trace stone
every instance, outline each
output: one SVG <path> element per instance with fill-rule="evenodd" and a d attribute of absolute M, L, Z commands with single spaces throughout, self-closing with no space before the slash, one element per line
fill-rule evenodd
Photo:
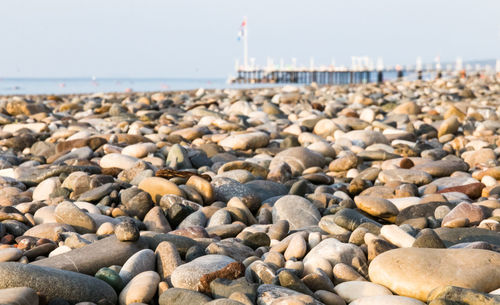
<path fill-rule="evenodd" d="M 217 278 L 210 282 L 210 289 L 212 297 L 217 298 L 229 298 L 234 292 L 238 292 L 243 294 L 247 296 L 252 301 L 256 299 L 257 293 L 258 284 L 250 283 L 243 277 L 233 280 L 222 278 Z"/>
<path fill-rule="evenodd" d="M 147 271 L 151 271 L 155 270 L 156 260 L 155 254 L 152 250 L 148 249 L 144 249 L 137 252 L 129 258 L 127 260 L 120 270 L 119 274 L 122 279 L 124 284 L 127 285 L 133 278 L 139 274 Z"/>
<path fill-rule="evenodd" d="M 292 237 L 284 254 L 285 260 L 289 260 L 293 258 L 298 259 L 302 259 L 306 253 L 307 251 L 307 246 L 306 242 L 302 236 L 300 235 L 296 235 Z"/>
<path fill-rule="evenodd" d="M 451 117 L 443 121 L 440 126 L 438 130 L 438 137 L 440 137 L 447 134 L 455 134 L 459 128 L 460 124 L 457 117 L 455 116 L 451 116 Z"/>
<path fill-rule="evenodd" d="M 339 263 L 334 266 L 332 271 L 334 280 L 337 284 L 339 283 L 351 281 L 365 281 L 364 277 L 355 270 L 349 265 L 343 263 Z"/>
<path fill-rule="evenodd" d="M 298 292 L 294 290 L 278 286 L 267 284 L 259 285 L 258 292 L 257 304 L 262 305 L 272 305 L 270 304 L 281 305 L 288 304 L 292 305 L 299 304 L 318 305 L 322 305 L 322 304 L 309 295 Z"/>
<path fill-rule="evenodd" d="M 269 166 L 270 173 L 277 167 L 280 166 L 283 162 L 289 165 L 293 176 L 297 176 L 301 175 L 304 170 L 308 168 L 317 166 L 319 167 L 323 167 L 325 163 L 325 158 L 320 154 L 312 151 L 306 148 L 300 147 L 292 147 L 294 148 L 289 148 L 279 153 L 274 157 Z"/>
<path fill-rule="evenodd" d="M 469 198 L 474 199 L 481 197 L 482 191 L 485 187 L 485 185 L 481 183 L 471 183 L 473 184 L 469 184 L 451 187 L 445 188 L 438 190 L 438 194 L 439 193 L 460 192 L 461 193 L 466 194 Z"/>
<path fill-rule="evenodd" d="M 99 201 L 104 197 L 108 195 L 118 188 L 118 185 L 114 183 L 105 183 L 105 184 L 97 186 L 89 190 L 82 193 L 78 196 L 78 200 L 80 201 L 91 202 L 95 202 Z"/>
<path fill-rule="evenodd" d="M 36 201 L 42 201 L 47 200 L 49 199 L 51 194 L 61 185 L 60 181 L 58 177 L 53 177 L 47 179 L 43 181 L 37 186 L 33 192 L 33 200 Z"/>
<path fill-rule="evenodd" d="M 124 170 L 129 169 L 135 166 L 135 164 L 139 159 L 134 157 L 122 154 L 116 153 L 112 153 L 103 156 L 100 161 L 99 164 L 102 168 L 118 168 Z"/>
<path fill-rule="evenodd" d="M 138 143 L 130 145 L 129 145 L 123 148 L 123 149 L 120 154 L 131 156 L 137 158 L 141 158 L 145 157 L 150 153 L 152 153 L 156 151 L 156 145 L 153 143 Z"/>
<path fill-rule="evenodd" d="M 214 191 L 212 186 L 209 181 L 199 176 L 194 175 L 190 177 L 186 183 L 187 186 L 191 186 L 192 187 L 202 196 L 204 204 L 206 205 L 211 203 L 214 201 L 215 197 Z"/>
<path fill-rule="evenodd" d="M 278 275 L 280 286 L 297 291 L 301 293 L 313 296 L 313 293 L 300 279 L 294 272 L 286 269 L 283 269 Z"/>
<path fill-rule="evenodd" d="M 368 265 L 367 266 L 366 258 L 362 250 L 353 244 L 343 243 L 335 239 L 332 238 L 321 241 L 316 247 L 312 248 L 304 258 L 304 264 L 307 264 L 308 260 L 314 257 L 320 257 L 326 259 L 333 266 L 339 263 L 343 263 L 353 267 L 354 269 L 362 274 L 366 274 Z"/>
<path fill-rule="evenodd" d="M 345 151 L 343 155 L 336 159 L 332 161 L 329 165 L 329 170 L 335 172 L 346 171 L 357 166 L 359 161 L 357 156 L 353 153 L 349 151 Z"/>
<path fill-rule="evenodd" d="M 316 298 L 317 299 L 326 305 L 344 305 L 346 304 L 344 300 L 339 296 L 336 294 L 329 291 L 321 290 L 317 290 L 314 294 Z"/>
<path fill-rule="evenodd" d="M 241 150 L 254 149 L 267 146 L 269 142 L 269 137 L 266 133 L 262 132 L 253 132 L 249 133 L 238 134 L 232 135 L 225 138 L 217 144 L 223 147 L 227 147 L 236 150 Z"/>
<path fill-rule="evenodd" d="M 184 305 L 188 304 L 193 305 L 203 305 L 207 303 L 212 300 L 212 299 L 204 294 L 189 289 L 175 288 L 169 288 L 159 296 L 159 305 Z"/>
<path fill-rule="evenodd" d="M 461 160 L 441 160 L 428 162 L 419 164 L 414 166 L 411 170 L 418 170 L 423 171 L 435 177 L 444 177 L 449 176 L 453 173 L 457 171 L 461 171 L 465 172 L 469 169 L 469 165 L 460 159 Z"/>
<path fill-rule="evenodd" d="M 119 275 L 119 273 L 112 269 L 107 267 L 102 267 L 104 268 L 99 269 L 95 276 L 97 278 L 104 281 L 110 285 L 117 293 L 118 294 L 122 291 L 125 286 L 122 279 Z"/>
<path fill-rule="evenodd" d="M 232 258 L 238 261 L 244 261 L 248 257 L 255 255 L 255 253 L 253 249 L 235 240 L 227 239 L 219 241 L 210 243 L 205 250 L 207 254 L 217 254 L 227 256 Z"/>
<path fill-rule="evenodd" d="M 287 195 L 280 198 L 274 205 L 272 210 L 273 224 L 281 220 L 286 220 L 289 224 L 290 229 L 300 229 L 305 227 L 317 225 L 320 220 L 321 216 L 316 207 L 308 199 L 294 195 Z"/>
<path fill-rule="evenodd" d="M 415 299 L 403 296 L 387 295 L 383 295 L 379 296 L 370 296 L 357 299 L 348 305 L 385 305 L 389 304 L 394 305 L 423 305 L 427 304 Z"/>
<path fill-rule="evenodd" d="M 387 240 L 393 244 L 399 247 L 412 247 L 413 243 L 415 242 L 415 238 L 406 232 L 396 225 L 383 225 L 380 231 L 380 235 Z"/>
<path fill-rule="evenodd" d="M 402 169 L 404 168 L 397 169 L 393 169 L 385 170 L 381 171 L 378 177 L 380 181 L 384 183 L 388 183 L 394 181 L 399 181 L 403 183 L 409 183 L 418 185 L 422 185 L 429 184 L 432 180 L 432 176 L 426 172 L 421 170 L 416 170 L 414 166 L 412 169 Z"/>
<path fill-rule="evenodd" d="M 448 286 L 444 287 L 439 287 L 433 290 L 428 297 L 429 300 L 432 300 L 431 304 L 435 304 L 437 300 L 444 300 L 446 305 L 449 302 L 455 304 L 488 305 L 494 305 L 500 303 L 500 296 L 489 294 L 479 292 L 472 289 L 468 289 L 460 287 L 452 286 Z"/>
<path fill-rule="evenodd" d="M 369 269 L 369 275 L 372 282 L 387 287 L 399 295 L 415 298 L 425 302 L 430 292 L 435 288 L 452 285 L 461 287 L 474 289 L 483 292 L 488 292 L 500 286 L 500 254 L 492 251 L 476 249 L 439 249 L 417 248 L 402 248 L 385 252 L 375 258 L 371 263 Z"/>
<path fill-rule="evenodd" d="M 171 194 L 183 197 L 183 191 L 175 184 L 166 179 L 158 177 L 149 177 L 144 179 L 139 183 L 138 188 L 148 193 L 151 197 L 154 203 L 159 203 L 162 196 L 167 194 Z"/>
<path fill-rule="evenodd" d="M 152 271 L 146 271 L 136 275 L 125 287 L 121 292 L 119 296 L 119 305 L 128 305 L 134 303 L 148 303 L 152 300 L 156 293 L 158 285 L 160 281 L 160 276 L 156 272 Z"/>
<path fill-rule="evenodd" d="M 84 247 L 77 249 L 55 256 L 35 261 L 30 264 L 43 267 L 49 267 L 87 274 L 94 275 L 100 268 L 116 265 L 123 265 L 127 259 L 137 252 L 147 247 L 145 241 L 141 239 L 135 242 L 119 242 L 114 235 L 106 238 L 102 239 Z"/>
<path fill-rule="evenodd" d="M 234 170 L 245 170 L 251 173 L 253 176 L 262 178 L 266 178 L 268 174 L 268 170 L 264 167 L 256 163 L 245 161 L 241 161 L 238 160 L 230 162 L 224 164 L 219 168 L 218 173 L 218 174 L 222 174 L 222 173 Z"/>
<path fill-rule="evenodd" d="M 455 207 L 443 218 L 442 222 L 442 226 L 445 227 L 449 226 L 450 222 L 460 218 L 464 218 L 467 219 L 470 226 L 478 225 L 485 217 L 483 210 L 480 206 L 475 205 L 463 202 Z"/>
<path fill-rule="evenodd" d="M 334 289 L 334 285 L 327 274 L 327 273 L 322 270 L 318 268 L 314 273 L 311 273 L 307 275 L 302 278 L 302 281 L 307 287 L 313 291 L 322 290 L 324 290 L 332 292 Z"/>
<path fill-rule="evenodd" d="M 445 244 L 443 242 L 439 237 L 434 230 L 426 228 L 426 229 L 421 230 L 420 233 L 415 240 L 412 246 L 412 247 L 421 248 L 446 248 Z"/>
<path fill-rule="evenodd" d="M 23 233 L 26 236 L 30 236 L 40 238 L 45 238 L 49 239 L 53 241 L 61 241 L 61 233 L 68 232 L 73 232 L 75 231 L 72 226 L 66 224 L 52 223 L 43 223 L 35 226 Z"/>
<path fill-rule="evenodd" d="M 0 304 L 5 304 L 26 305 L 39 305 L 39 298 L 35 290 L 31 288 L 25 287 L 18 287 L 12 288 L 0 289 Z"/>
<path fill-rule="evenodd" d="M 455 244 L 471 242 L 482 241 L 498 246 L 500 246 L 500 237 L 497 232 L 494 232 L 486 229 L 478 228 L 438 228 L 434 230 L 447 247 L 455 245 Z"/>
<path fill-rule="evenodd" d="M 266 199 L 278 196 L 282 196 L 288 194 L 288 189 L 285 185 L 273 181 L 261 180 L 256 180 L 245 183 L 245 186 L 249 188 L 256 193 L 259 197 L 261 201 L 265 201 Z"/>
<path fill-rule="evenodd" d="M 182 264 L 181 258 L 177 250 L 173 244 L 167 241 L 165 241 L 160 243 L 157 247 L 155 251 L 156 257 L 156 269 L 160 276 L 161 280 L 169 279 L 171 275 L 176 268 Z"/>
<path fill-rule="evenodd" d="M 149 212 L 144 216 L 143 222 L 146 227 L 148 231 L 154 231 L 160 233 L 167 233 L 172 231 L 171 227 L 163 211 L 160 207 L 156 206 L 149 210 Z"/>
<path fill-rule="evenodd" d="M 354 231 L 356 228 L 365 223 L 369 223 L 376 227 L 380 227 L 381 225 L 375 221 L 365 216 L 353 209 L 348 208 L 344 208 L 339 211 L 335 214 L 333 219 L 336 225 L 337 225 L 350 231 Z"/>
<path fill-rule="evenodd" d="M 390 217 L 392 216 L 396 216 L 399 212 L 398 208 L 390 201 L 382 198 L 373 197 L 369 196 L 356 196 L 354 199 L 357 207 L 361 210 L 373 216 L 384 218 Z"/>
<path fill-rule="evenodd" d="M 376 143 L 389 144 L 389 142 L 385 136 L 381 133 L 377 131 L 367 130 L 355 130 L 348 132 L 341 137 L 347 139 L 353 143 L 359 146 L 366 147 Z"/>
<path fill-rule="evenodd" d="M 0 262 L 16 261 L 21 258 L 21 257 L 23 254 L 24 253 L 20 250 L 16 248 L 5 248 L 1 249 L 0 247 Z"/>
<path fill-rule="evenodd" d="M 29 287 L 51 300 L 57 298 L 61 298 L 73 303 L 85 301 L 90 301 L 100 305 L 114 305 L 117 300 L 117 296 L 113 288 L 103 281 L 87 275 L 74 272 L 46 267 L 37 266 L 32 264 L 25 264 L 10 262 L 0 263 L 0 288 Z"/>
<path fill-rule="evenodd" d="M 206 255 L 195 259 L 190 262 L 177 267 L 171 275 L 171 282 L 175 288 L 183 288 L 198 291 L 200 282 L 203 275 L 216 271 L 225 267 L 229 264 L 236 261 L 228 256 L 214 254 L 212 255 Z"/>
<path fill-rule="evenodd" d="M 358 299 L 366 297 L 380 296 L 385 295 L 392 295 L 391 291 L 385 287 L 377 284 L 366 281 L 350 281 L 341 283 L 335 286 L 334 291 L 348 303 L 350 303 Z"/>
<path fill-rule="evenodd" d="M 188 156 L 188 152 L 185 148 L 178 144 L 174 144 L 169 150 L 167 157 L 166 164 L 169 167 L 176 170 L 183 169 L 188 169 L 193 167 Z"/>
<path fill-rule="evenodd" d="M 133 242 L 138 240 L 140 236 L 139 234 L 139 230 L 133 221 L 124 221 L 117 224 L 114 228 L 114 232 L 118 240 L 124 242 L 129 241 Z"/>
<path fill-rule="evenodd" d="M 58 223 L 71 225 L 75 230 L 77 232 L 81 234 L 90 233 L 95 233 L 97 229 L 96 223 L 94 221 L 91 217 L 80 209 L 74 204 L 68 201 L 63 201 L 56 206 L 55 213 L 55 218 Z"/>
<path fill-rule="evenodd" d="M 220 201 L 227 202 L 234 197 L 238 197 L 251 211 L 255 212 L 260 206 L 260 199 L 257 193 L 248 187 L 232 179 L 223 177 L 219 177 L 214 179 L 213 179 L 211 183 L 214 188 L 215 200 Z"/>

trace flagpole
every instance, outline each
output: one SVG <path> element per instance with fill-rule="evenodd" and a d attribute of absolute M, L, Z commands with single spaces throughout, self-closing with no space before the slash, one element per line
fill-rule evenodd
<path fill-rule="evenodd" d="M 244 69 L 247 69 L 248 67 L 248 41 L 247 39 L 248 33 L 247 26 L 248 28 L 247 21 L 247 17 L 244 17 L 243 37 L 244 49 Z"/>

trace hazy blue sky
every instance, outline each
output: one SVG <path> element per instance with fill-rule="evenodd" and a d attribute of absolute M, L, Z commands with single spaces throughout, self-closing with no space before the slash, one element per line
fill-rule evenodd
<path fill-rule="evenodd" d="M 237 33 L 243 16 L 248 16 L 249 36 L 249 54 L 264 65 L 267 56 L 274 57 L 277 63 L 282 56 L 288 63 L 293 56 L 300 63 L 308 65 L 310 56 L 314 56 L 317 64 L 329 64 L 333 57 L 337 64 L 349 64 L 351 55 L 382 56 L 387 64 L 413 64 L 419 54 L 425 62 L 430 62 L 439 54 L 444 62 L 461 56 L 465 59 L 485 59 L 500 58 L 500 1 L 424 0 L 305 1 L 249 0 L 192 1 L 152 0 L 4 0 L 0 2 L 0 77 L 138 77 L 186 77 L 191 78 L 224 77 L 233 72 L 235 59 L 242 56 L 242 43 L 237 41 Z"/>

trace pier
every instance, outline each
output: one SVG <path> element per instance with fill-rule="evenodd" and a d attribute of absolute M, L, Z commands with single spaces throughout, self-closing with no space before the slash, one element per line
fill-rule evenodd
<path fill-rule="evenodd" d="M 237 69 L 235 78 L 231 79 L 231 83 L 264 83 L 277 84 L 281 83 L 302 84 L 309 84 L 311 83 L 337 85 L 369 83 L 377 82 L 380 83 L 386 80 L 393 80 L 406 78 L 411 79 L 433 79 L 458 75 L 464 75 L 482 73 L 487 74 L 493 72 L 492 68 L 487 66 L 485 67 L 480 67 L 456 69 L 449 69 L 443 70 L 432 67 L 420 69 L 412 68 L 387 68 L 379 70 L 375 69 L 363 69 L 329 68 L 299 69 L 289 68 L 285 69 L 251 68 L 241 68 Z"/>

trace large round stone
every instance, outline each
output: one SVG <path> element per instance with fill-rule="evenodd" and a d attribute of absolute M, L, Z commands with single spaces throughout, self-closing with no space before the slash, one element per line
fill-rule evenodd
<path fill-rule="evenodd" d="M 321 215 L 316 207 L 308 200 L 302 197 L 294 195 L 286 195 L 277 200 L 273 207 L 272 212 L 273 224 L 281 220 L 287 220 L 291 230 L 298 229 L 310 226 L 316 226 L 321 219 Z"/>
<path fill-rule="evenodd" d="M 483 292 L 488 292 L 500 287 L 500 253 L 478 249 L 441 249 L 419 248 L 401 248 L 385 252 L 377 256 L 371 263 L 369 267 L 369 276 L 371 281 L 385 286 L 399 295 L 415 298 L 426 302 L 428 295 L 433 289 L 444 286 L 455 286 L 474 289 Z"/>

